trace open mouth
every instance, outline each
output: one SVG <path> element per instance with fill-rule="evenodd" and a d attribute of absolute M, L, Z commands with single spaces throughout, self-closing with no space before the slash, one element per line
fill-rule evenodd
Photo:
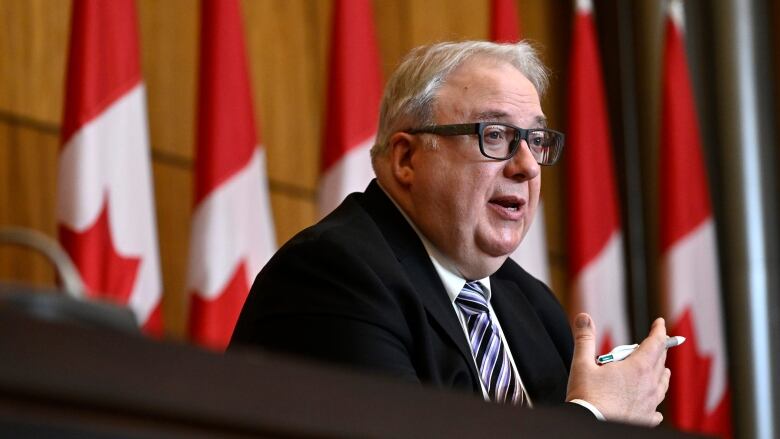
<path fill-rule="evenodd" d="M 525 200 L 516 197 L 510 196 L 505 197 L 497 197 L 490 200 L 489 202 L 495 206 L 502 208 L 510 212 L 518 212 L 526 204 Z"/>

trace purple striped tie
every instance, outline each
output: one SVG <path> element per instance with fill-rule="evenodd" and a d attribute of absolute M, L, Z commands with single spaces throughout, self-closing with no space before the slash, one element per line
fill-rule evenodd
<path fill-rule="evenodd" d="M 523 391 L 501 340 L 499 330 L 490 318 L 488 306 L 480 283 L 475 281 L 466 283 L 455 301 L 462 311 L 465 318 L 470 343 L 476 362 L 480 377 L 488 393 L 490 400 L 498 402 L 510 402 L 516 405 L 523 405 L 524 399 Z"/>

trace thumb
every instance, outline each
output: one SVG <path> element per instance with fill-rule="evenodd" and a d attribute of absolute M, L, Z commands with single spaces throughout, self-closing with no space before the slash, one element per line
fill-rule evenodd
<path fill-rule="evenodd" d="M 596 350 L 595 341 L 596 337 L 595 326 L 590 316 L 585 313 L 580 313 L 575 317 L 573 326 L 574 344 L 573 362 L 584 362 L 588 364 L 595 364 Z"/>

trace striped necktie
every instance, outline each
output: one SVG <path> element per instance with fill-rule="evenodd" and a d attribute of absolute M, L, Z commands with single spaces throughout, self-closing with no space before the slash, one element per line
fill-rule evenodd
<path fill-rule="evenodd" d="M 510 402 L 516 405 L 523 405 L 524 401 L 523 390 L 511 364 L 497 327 L 491 320 L 487 303 L 480 283 L 475 281 L 465 284 L 455 301 L 464 315 L 471 348 L 473 352 L 480 377 L 491 401 L 502 402 Z"/>

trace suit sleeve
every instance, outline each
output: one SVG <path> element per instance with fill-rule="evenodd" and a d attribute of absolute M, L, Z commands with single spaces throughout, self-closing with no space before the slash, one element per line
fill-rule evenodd
<path fill-rule="evenodd" d="M 359 251 L 361 243 L 357 242 L 348 250 L 343 243 L 325 239 L 300 241 L 282 248 L 256 278 L 240 316 L 231 341 L 231 348 L 240 345 L 251 345 L 278 352 L 390 374 L 414 381 L 419 381 L 409 355 L 412 340 L 404 321 L 404 315 L 396 292 L 390 290 L 368 263 L 368 257 Z"/>

